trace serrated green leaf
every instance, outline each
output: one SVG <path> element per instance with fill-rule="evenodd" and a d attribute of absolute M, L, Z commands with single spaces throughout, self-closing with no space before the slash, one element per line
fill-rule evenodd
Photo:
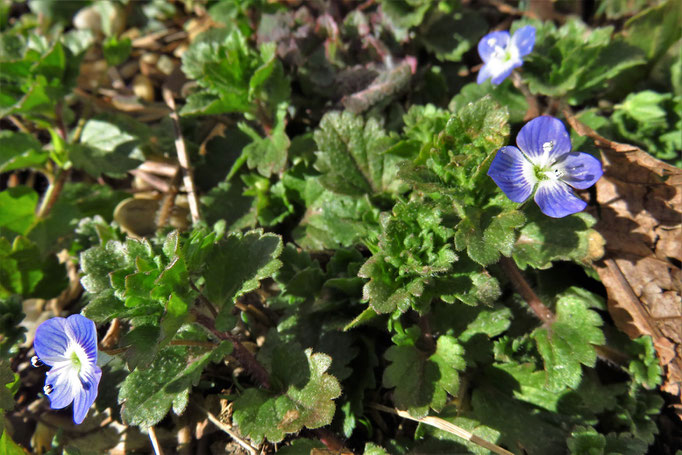
<path fill-rule="evenodd" d="M 406 337 L 394 337 L 394 345 L 387 350 L 384 356 L 391 364 L 384 370 L 383 385 L 387 388 L 394 388 L 393 399 L 395 406 L 408 412 L 415 417 L 422 417 L 426 415 L 431 407 L 438 412 L 445 405 L 448 393 L 456 395 L 459 383 L 459 372 L 465 369 L 464 352 L 462 346 L 458 344 L 455 338 L 445 335 L 439 336 L 435 352 L 430 356 L 414 345 L 421 334 L 418 328 L 413 327 L 406 333 Z"/>
<path fill-rule="evenodd" d="M 9 353 L 17 349 L 17 345 L 24 341 L 24 332 L 27 330 L 21 324 L 25 316 L 23 312 L 22 299 L 20 295 L 12 295 L 8 297 L 0 297 L 0 359 L 5 358 L 9 358 Z M 4 407 L 0 402 L 0 408 Z"/>
<path fill-rule="evenodd" d="M 389 454 L 385 449 L 378 445 L 370 442 L 369 442 L 367 443 L 366 443 L 364 448 L 363 455 L 389 455 Z"/>
<path fill-rule="evenodd" d="M 366 121 L 348 112 L 330 112 L 323 117 L 318 128 L 313 135 L 318 147 L 317 160 L 314 167 L 321 172 L 320 182 L 327 188 L 337 193 L 355 196 L 379 193 L 384 191 L 395 192 L 401 183 L 395 179 L 399 158 L 383 153 L 389 148 L 393 141 L 384 131 L 381 124 L 373 117 Z"/>
<path fill-rule="evenodd" d="M 566 387 L 574 388 L 579 385 L 582 375 L 581 364 L 587 366 L 594 366 L 597 356 L 593 346 L 604 344 L 605 339 L 600 327 L 602 323 L 601 317 L 595 312 L 589 309 L 589 305 L 580 299 L 570 298 L 560 298 L 556 306 L 556 318 L 548 329 L 544 327 L 536 329 L 533 333 L 533 337 L 536 341 L 538 350 L 543 358 L 547 379 L 547 386 L 549 390 L 558 391 Z"/>
<path fill-rule="evenodd" d="M 216 244 L 207 258 L 204 274 L 206 281 L 205 294 L 211 301 L 222 309 L 221 313 L 229 314 L 231 310 L 231 304 L 241 295 L 258 287 L 260 280 L 272 276 L 283 264 L 277 259 L 282 251 L 282 241 L 280 237 L 274 234 L 264 233 L 260 230 L 253 230 L 243 234 L 237 233 L 231 234 Z"/>
<path fill-rule="evenodd" d="M 286 434 L 298 432 L 304 427 L 314 429 L 329 424 L 334 414 L 335 406 L 333 400 L 341 394 L 339 383 L 333 376 L 325 373 L 331 364 L 331 358 L 323 354 L 313 353 L 311 349 L 306 349 L 305 354 L 308 364 L 307 379 L 298 385 L 284 383 L 283 393 L 279 395 L 253 388 L 248 389 L 234 401 L 234 411 L 233 418 L 239 427 L 241 433 L 248 436 L 258 444 L 265 438 L 271 442 L 280 442 Z M 285 351 L 280 351 L 281 356 L 286 355 Z M 277 362 L 285 363 L 283 358 Z"/>
<path fill-rule="evenodd" d="M 218 361 L 231 352 L 233 346 L 228 342 L 223 342 L 219 347 L 207 353 L 203 354 L 194 361 L 188 361 L 188 349 L 183 347 L 172 347 L 162 350 L 147 370 L 136 370 L 129 374 L 121 386 L 119 394 L 119 402 L 122 406 L 121 416 L 126 424 L 145 428 L 155 425 L 162 420 L 172 407 L 175 413 L 179 415 L 183 413 L 186 406 L 189 391 L 198 381 L 205 366 L 212 361 Z"/>
<path fill-rule="evenodd" d="M 595 224 L 594 218 L 588 214 L 582 212 L 558 220 L 543 215 L 536 207 L 531 206 L 525 212 L 529 220 L 520 231 L 513 252 L 513 257 L 520 268 L 524 269 L 529 266 L 541 269 L 545 269 L 551 266 L 552 261 L 563 260 L 570 260 L 580 263 L 588 263 L 599 258 L 601 254 L 596 254 L 600 248 L 596 248 L 600 242 L 600 235 L 590 228 Z"/>
<path fill-rule="evenodd" d="M 628 366 L 628 370 L 636 383 L 640 384 L 646 388 L 651 389 L 660 384 L 662 379 L 662 370 L 651 336 L 643 336 L 636 339 L 632 340 L 627 349 L 629 354 L 633 357 Z"/>
<path fill-rule="evenodd" d="M 528 104 L 525 96 L 516 89 L 511 81 L 508 79 L 502 83 L 495 86 L 489 81 L 479 84 L 472 82 L 462 87 L 458 94 L 453 97 L 448 106 L 450 111 L 455 112 L 460 110 L 469 103 L 475 102 L 489 94 L 500 106 L 506 106 L 509 110 L 510 116 L 509 120 L 513 123 L 518 123 L 524 120 L 525 114 L 528 109 Z"/>
<path fill-rule="evenodd" d="M 252 138 L 253 142 L 244 147 L 243 152 L 247 157 L 247 164 L 250 169 L 256 168 L 261 175 L 265 177 L 269 177 L 273 174 L 280 174 L 285 168 L 287 161 L 287 153 L 290 145 L 290 141 L 285 131 L 286 104 L 283 104 L 278 107 L 274 126 L 271 132 L 268 136 L 261 138 L 256 131 L 245 124 L 239 124 L 241 130 Z"/>
<path fill-rule="evenodd" d="M 501 254 L 505 256 L 511 256 L 516 236 L 515 231 L 524 224 L 526 218 L 522 212 L 515 210 L 511 210 L 500 213 L 494 214 L 498 210 L 495 208 L 487 211 L 473 210 L 468 211 L 467 216 L 456 226 L 455 243 L 457 249 L 462 251 L 465 247 L 470 258 L 484 266 L 497 262 Z"/>

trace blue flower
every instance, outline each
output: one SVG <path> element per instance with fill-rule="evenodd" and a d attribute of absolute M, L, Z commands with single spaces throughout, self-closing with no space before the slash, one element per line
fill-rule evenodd
<path fill-rule="evenodd" d="M 528 55 L 533 49 L 535 41 L 535 28 L 531 26 L 525 26 L 517 30 L 511 38 L 509 32 L 505 31 L 500 31 L 492 32 L 486 35 L 479 41 L 478 50 L 480 56 L 484 63 L 478 74 L 477 83 L 481 84 L 490 77 L 493 85 L 497 85 L 504 81 L 511 73 L 513 69 L 523 65 L 522 57 Z"/>
<path fill-rule="evenodd" d="M 95 400 L 102 371 L 96 364 L 97 360 L 97 334 L 94 322 L 81 315 L 72 315 L 67 318 L 55 317 L 44 322 L 37 328 L 35 337 L 34 346 L 38 358 L 44 363 L 52 367 L 47 374 L 44 390 L 49 399 L 52 409 L 62 409 L 73 402 L 74 420 L 76 424 L 82 423 L 89 409 Z"/>
<path fill-rule="evenodd" d="M 516 203 L 524 202 L 535 192 L 534 199 L 543 213 L 551 217 L 558 218 L 582 211 L 587 205 L 584 201 L 575 195 L 571 188 L 585 189 L 595 184 L 603 173 L 601 162 L 596 158 L 586 153 L 572 152 L 569 134 L 561 121 L 549 116 L 542 116 L 532 120 L 522 127 L 517 137 L 518 148 L 513 146 L 506 146 L 499 149 L 488 170 L 488 174 L 509 198 Z"/>

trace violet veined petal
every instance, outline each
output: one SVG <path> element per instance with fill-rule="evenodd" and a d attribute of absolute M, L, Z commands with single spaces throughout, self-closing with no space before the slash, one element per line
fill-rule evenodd
<path fill-rule="evenodd" d="M 66 332 L 67 323 L 65 318 L 55 317 L 41 323 L 36 331 L 34 343 L 34 348 L 40 360 L 49 366 L 64 360 L 64 354 L 68 347 L 69 343 L 69 339 Z"/>
<path fill-rule="evenodd" d="M 589 154 L 581 152 L 572 152 L 565 155 L 555 164 L 554 168 L 560 170 L 563 174 L 561 180 L 578 189 L 585 189 L 590 187 L 595 184 L 603 174 L 602 164 L 600 160 Z"/>
<path fill-rule="evenodd" d="M 581 211 L 588 205 L 583 200 L 577 197 L 566 183 L 558 180 L 546 180 L 539 183 L 534 198 L 540 209 L 546 215 L 555 218 L 561 218 Z"/>
<path fill-rule="evenodd" d="M 93 321 L 79 314 L 70 315 L 66 320 L 67 324 L 67 329 L 73 338 L 84 350 L 89 360 L 94 364 L 97 360 L 97 336 L 96 327 Z"/>
<path fill-rule="evenodd" d="M 517 60 L 519 61 L 511 61 L 503 64 L 499 66 L 499 71 L 492 77 L 491 81 L 493 85 L 498 85 L 502 83 L 512 72 L 516 68 L 522 65 L 523 61 Z"/>
<path fill-rule="evenodd" d="M 77 394 L 80 387 L 80 381 L 77 374 L 74 373 L 70 365 L 66 365 L 53 368 L 47 373 L 45 385 L 51 389 L 50 393 L 46 393 L 50 401 L 50 405 L 52 409 L 61 409 L 71 404 Z"/>
<path fill-rule="evenodd" d="M 95 367 L 89 370 L 85 375 L 81 375 L 81 380 L 82 386 L 81 388 L 74 398 L 73 419 L 76 424 L 82 423 L 95 400 L 97 396 L 99 383 L 101 378 L 102 372 L 100 368 L 95 366 Z"/>
<path fill-rule="evenodd" d="M 506 49 L 510 41 L 510 34 L 506 31 L 495 31 L 484 36 L 478 43 L 478 53 L 482 60 L 487 63 L 491 58 L 495 52 L 496 48 L 499 47 L 503 49 Z"/>
<path fill-rule="evenodd" d="M 516 31 L 511 38 L 511 45 L 516 47 L 519 56 L 522 57 L 528 55 L 533 49 L 535 42 L 535 37 L 536 31 L 533 26 L 528 25 L 521 28 Z"/>
<path fill-rule="evenodd" d="M 507 146 L 500 148 L 493 160 L 487 173 L 495 182 L 510 200 L 518 203 L 523 202 L 529 198 L 536 182 L 533 173 L 532 165 L 523 155 L 520 150 L 512 146 Z"/>
<path fill-rule="evenodd" d="M 534 163 L 543 166 L 549 166 L 551 162 L 557 159 L 561 156 L 571 151 L 571 144 L 570 137 L 563 123 L 559 120 L 550 116 L 540 116 L 528 122 L 521 129 L 516 139 L 517 145 Z"/>

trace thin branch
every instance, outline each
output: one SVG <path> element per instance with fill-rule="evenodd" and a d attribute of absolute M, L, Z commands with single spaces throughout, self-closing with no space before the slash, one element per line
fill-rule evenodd
<path fill-rule="evenodd" d="M 200 313 L 194 311 L 195 321 L 207 329 L 219 339 L 230 341 L 233 345 L 234 350 L 233 355 L 250 376 L 258 382 L 263 388 L 270 389 L 269 374 L 266 369 L 262 366 L 251 352 L 245 348 L 243 344 L 232 334 L 228 332 L 222 332 L 216 329 L 214 320 Z"/>
<path fill-rule="evenodd" d="M 247 451 L 248 451 L 250 455 L 258 455 L 258 450 L 252 446 L 245 440 L 242 438 L 230 428 L 222 422 L 214 415 L 209 411 L 202 407 L 198 405 L 196 405 L 201 411 L 205 413 L 208 419 L 221 430 L 226 433 Z"/>
<path fill-rule="evenodd" d="M 181 128 L 179 116 L 178 116 L 172 91 L 168 87 L 164 86 L 162 92 L 164 100 L 171 110 L 170 117 L 174 125 L 175 144 L 179 163 L 183 170 L 183 179 L 185 187 L 187 191 L 190 211 L 193 223 L 198 222 L 201 218 L 199 210 L 199 203 L 193 180 L 193 174 Z"/>
<path fill-rule="evenodd" d="M 554 313 L 547 307 L 543 303 L 535 293 L 521 273 L 513 259 L 502 257 L 499 263 L 511 281 L 515 289 L 522 297 L 540 320 L 549 325 L 554 321 L 555 317 Z"/>
<path fill-rule="evenodd" d="M 151 427 L 148 427 L 148 433 L 155 455 L 164 455 L 164 453 L 159 443 L 153 426 L 149 426 Z"/>
<path fill-rule="evenodd" d="M 514 455 L 505 449 L 483 439 L 466 430 L 443 419 L 433 416 L 429 416 L 422 418 L 416 418 L 410 415 L 408 412 L 388 407 L 383 405 L 372 403 L 369 406 L 375 409 L 385 412 L 394 414 L 407 419 L 415 421 L 438 428 L 442 430 L 455 435 L 472 443 L 485 448 L 499 455 Z"/>

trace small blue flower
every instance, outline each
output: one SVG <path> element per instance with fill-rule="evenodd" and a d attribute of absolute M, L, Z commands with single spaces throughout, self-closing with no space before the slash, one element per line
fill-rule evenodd
<path fill-rule="evenodd" d="M 518 203 L 526 201 L 535 192 L 534 199 L 543 213 L 551 217 L 558 218 L 582 211 L 587 205 L 584 201 L 575 195 L 571 188 L 585 189 L 595 184 L 603 174 L 601 163 L 598 159 L 586 153 L 571 151 L 571 143 L 569 134 L 561 121 L 549 116 L 541 116 L 530 121 L 522 128 L 517 136 L 517 147 L 506 146 L 499 149 L 487 173 L 511 200 Z"/>
<path fill-rule="evenodd" d="M 34 346 L 38 358 L 44 363 L 53 368 L 47 373 L 44 390 L 49 399 L 52 409 L 62 409 L 73 402 L 73 419 L 76 424 L 82 423 L 89 409 L 95 400 L 102 371 L 96 364 L 97 360 L 97 334 L 94 322 L 83 316 L 76 314 L 67 318 L 55 317 L 44 322 L 37 328 L 35 337 Z"/>
<path fill-rule="evenodd" d="M 505 31 L 500 31 L 492 32 L 486 35 L 479 41 L 478 50 L 480 56 L 484 63 L 477 76 L 477 83 L 481 84 L 490 77 L 493 85 L 497 85 L 504 81 L 511 73 L 513 69 L 523 65 L 522 57 L 528 55 L 533 49 L 535 41 L 535 28 L 531 26 L 525 26 L 517 30 L 511 38 L 509 32 Z"/>

